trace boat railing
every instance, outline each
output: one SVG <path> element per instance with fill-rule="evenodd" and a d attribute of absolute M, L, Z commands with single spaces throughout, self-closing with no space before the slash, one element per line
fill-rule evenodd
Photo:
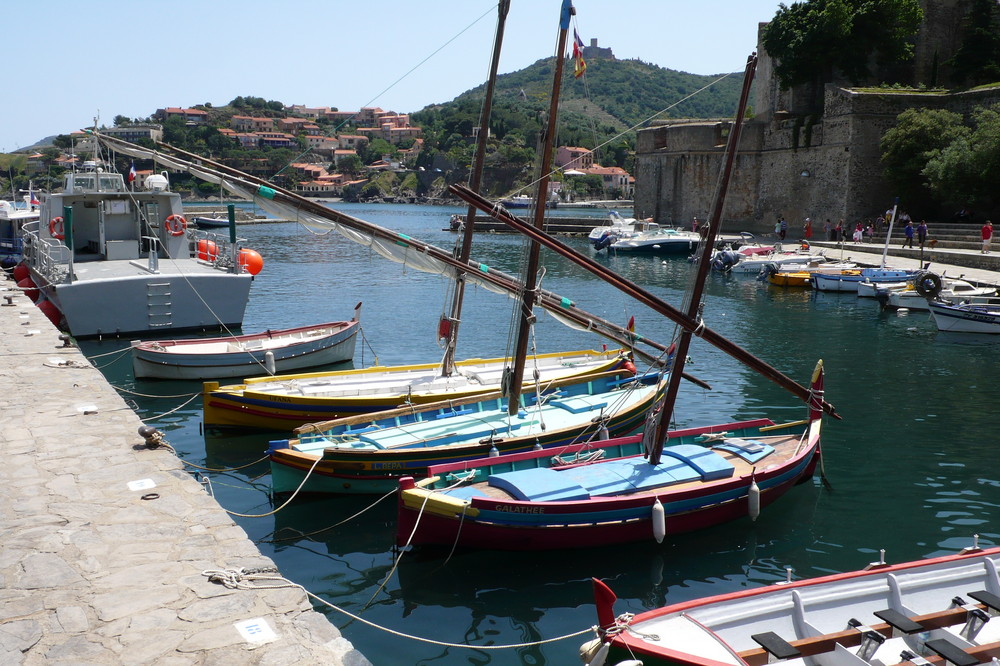
<path fill-rule="evenodd" d="M 71 258 L 71 250 L 58 241 L 42 238 L 38 232 L 36 224 L 34 229 L 25 224 L 22 238 L 24 242 L 23 255 L 25 261 L 38 273 L 43 276 L 51 283 L 59 283 L 64 282 L 69 273 L 69 265 Z"/>
<path fill-rule="evenodd" d="M 219 233 L 201 230 L 197 230 L 189 235 L 190 251 L 191 256 L 220 270 L 233 271 L 237 265 L 240 249 L 247 239 L 237 238 L 235 243 L 230 241 L 228 233 Z"/>

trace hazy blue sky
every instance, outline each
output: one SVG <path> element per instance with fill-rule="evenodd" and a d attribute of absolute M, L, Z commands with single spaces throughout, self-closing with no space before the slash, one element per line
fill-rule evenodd
<path fill-rule="evenodd" d="M 482 83 L 487 77 L 496 21 L 495 0 L 415 0 L 279 2 L 216 0 L 122 1 L 12 0 L 3 10 L 8 101 L 0 107 L 0 151 L 10 151 L 48 136 L 90 126 L 95 116 L 109 126 L 114 116 L 144 117 L 165 106 L 223 105 L 241 94 L 284 102 L 356 110 L 364 105 L 408 113 L 451 98 Z M 586 45 L 594 38 L 622 59 L 635 58 L 667 68 L 703 75 L 739 71 L 756 45 L 758 22 L 771 20 L 778 8 L 778 0 L 576 0 L 576 27 Z M 519 70 L 554 52 L 561 0 L 511 0 L 500 73 Z"/>

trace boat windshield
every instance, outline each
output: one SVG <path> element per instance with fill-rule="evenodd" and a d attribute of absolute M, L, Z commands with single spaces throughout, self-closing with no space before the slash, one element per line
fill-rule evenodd
<path fill-rule="evenodd" d="M 71 173 L 66 175 L 65 193 L 93 192 L 97 191 L 108 192 L 125 192 L 124 181 L 122 175 L 115 173 Z"/>

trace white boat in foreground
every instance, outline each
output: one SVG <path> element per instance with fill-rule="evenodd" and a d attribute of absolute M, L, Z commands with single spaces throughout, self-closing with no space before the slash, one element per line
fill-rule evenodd
<path fill-rule="evenodd" d="M 132 341 L 130 348 L 135 378 L 145 378 L 202 380 L 208 378 L 230 378 L 286 372 L 352 360 L 359 326 L 359 304 L 353 320 L 335 322 L 243 335 L 193 339 Z"/>
<path fill-rule="evenodd" d="M 990 619 L 1000 613 L 1000 548 L 980 549 L 975 545 L 956 554 L 894 565 L 878 561 L 859 571 L 779 584 L 701 599 L 691 600 L 636 614 L 614 615 L 615 594 L 600 581 L 594 580 L 599 626 L 597 639 L 581 648 L 581 658 L 592 664 L 670 664 L 674 666 L 760 666 L 777 661 L 788 666 L 885 666 L 890 664 L 967 666 L 995 663 L 1000 651 L 1000 621 Z"/>

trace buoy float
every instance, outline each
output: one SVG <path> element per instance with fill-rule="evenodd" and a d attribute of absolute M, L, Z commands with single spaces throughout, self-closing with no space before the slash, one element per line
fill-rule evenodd
<path fill-rule="evenodd" d="M 197 243 L 197 259 L 205 261 L 215 261 L 218 256 L 218 249 L 216 244 L 214 241 L 206 239 L 199 239 Z"/>
<path fill-rule="evenodd" d="M 269 374 L 273 376 L 276 372 L 275 359 L 273 351 L 267 351 L 265 354 L 265 360 L 264 362 L 265 368 Z"/>
<path fill-rule="evenodd" d="M 47 299 L 43 299 L 36 304 L 39 309 L 55 326 L 59 327 L 62 316 L 60 311 L 56 305 L 51 301 Z"/>
<path fill-rule="evenodd" d="M 171 236 L 180 236 L 185 233 L 187 226 L 187 220 L 183 215 L 177 214 L 171 214 L 165 220 L 165 228 Z"/>
<path fill-rule="evenodd" d="M 653 535 L 657 543 L 662 543 L 664 537 L 666 532 L 665 521 L 665 511 L 661 502 L 657 499 L 652 507 L 652 515 Z"/>
<path fill-rule="evenodd" d="M 760 513 L 760 489 L 755 480 L 753 479 L 748 491 L 748 513 L 752 521 L 756 520 Z"/>
<path fill-rule="evenodd" d="M 17 286 L 23 289 L 26 296 L 34 302 L 38 299 L 39 293 L 37 286 L 30 277 L 26 277 L 17 282 Z"/>
<path fill-rule="evenodd" d="M 53 218 L 49 221 L 48 228 L 50 235 L 57 240 L 64 240 L 65 236 L 65 230 L 63 217 L 59 216 Z"/>
<path fill-rule="evenodd" d="M 244 248 L 239 251 L 239 265 L 242 271 L 248 272 L 252 275 L 256 275 L 263 269 L 263 259 L 259 253 L 251 249 Z"/>
<path fill-rule="evenodd" d="M 26 265 L 22 262 L 16 265 L 13 269 L 13 277 L 16 283 L 23 279 L 30 277 L 30 271 Z"/>

